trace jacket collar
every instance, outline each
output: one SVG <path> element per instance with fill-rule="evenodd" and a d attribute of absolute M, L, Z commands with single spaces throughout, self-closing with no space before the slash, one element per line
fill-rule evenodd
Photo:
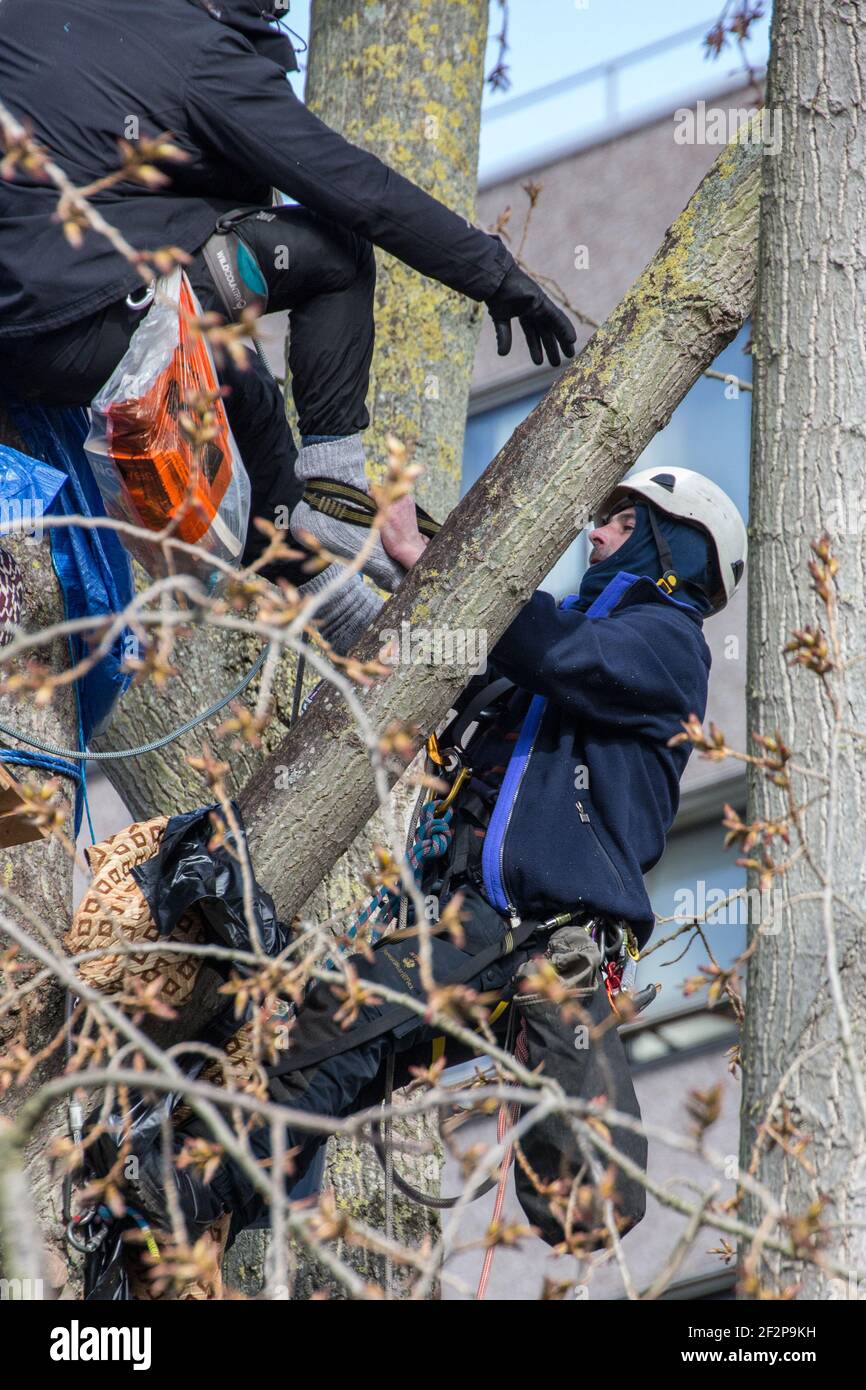
<path fill-rule="evenodd" d="M 189 0 L 196 6 L 205 10 L 212 19 L 239 33 L 249 41 L 260 55 L 275 62 L 286 72 L 297 70 L 298 65 L 293 45 L 283 31 L 270 21 L 276 18 L 275 0 Z"/>
<path fill-rule="evenodd" d="M 650 578 L 619 571 L 610 581 L 586 611 L 586 615 L 593 618 L 606 616 L 616 608 L 640 602 L 660 602 L 673 605 L 702 626 L 702 615 L 694 606 L 669 595 Z M 573 608 L 579 601 L 579 595 L 569 595 L 560 603 L 563 609 Z"/>

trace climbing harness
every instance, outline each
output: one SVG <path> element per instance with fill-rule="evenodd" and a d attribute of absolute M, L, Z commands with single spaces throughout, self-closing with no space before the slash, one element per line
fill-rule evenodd
<path fill-rule="evenodd" d="M 453 837 L 452 817 L 457 800 L 472 775 L 472 769 L 465 764 L 466 750 L 464 744 L 470 729 L 476 733 L 483 718 L 492 718 L 498 699 L 515 688 L 513 682 L 503 676 L 485 686 L 447 727 L 442 736 L 447 739 L 447 746 L 441 751 L 435 731 L 427 741 L 427 754 L 433 764 L 447 775 L 453 774 L 452 782 L 443 799 L 425 801 L 423 788 L 418 798 L 409 827 L 406 852 L 419 892 L 425 871 L 431 861 L 447 856 Z M 381 884 L 368 903 L 357 915 L 345 934 L 349 941 L 354 940 L 362 928 L 375 916 L 378 922 L 366 938 L 371 946 L 382 937 L 384 929 L 398 916 L 398 926 L 401 931 L 407 926 L 408 894 Z M 333 969 L 333 960 L 327 963 Z"/>

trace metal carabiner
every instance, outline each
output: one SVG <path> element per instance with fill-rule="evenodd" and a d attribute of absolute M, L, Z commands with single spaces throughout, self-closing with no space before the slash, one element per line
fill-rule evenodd
<path fill-rule="evenodd" d="M 454 781 L 445 798 L 441 801 L 435 804 L 435 814 L 440 817 L 452 804 L 456 798 L 465 782 L 471 777 L 471 769 L 463 765 L 458 773 Z"/>
<path fill-rule="evenodd" d="M 623 926 L 622 922 L 612 922 L 602 919 L 600 929 L 600 935 L 602 939 L 602 957 L 604 961 L 614 960 L 621 954 L 624 940 L 625 939 Z"/>
<path fill-rule="evenodd" d="M 155 297 L 156 291 L 156 279 L 153 279 L 148 286 L 141 291 L 133 291 L 128 294 L 125 301 L 128 308 L 135 312 L 142 312 L 151 305 Z M 140 299 L 136 298 L 137 293 L 144 296 Z"/>
<path fill-rule="evenodd" d="M 66 1234 L 69 1244 L 80 1253 L 92 1253 L 99 1248 L 108 1235 L 108 1226 L 100 1215 L 97 1208 L 93 1208 L 88 1211 L 81 1213 L 72 1218 L 67 1225 Z M 100 1222 L 99 1228 L 88 1235 L 86 1230 L 95 1222 Z"/>

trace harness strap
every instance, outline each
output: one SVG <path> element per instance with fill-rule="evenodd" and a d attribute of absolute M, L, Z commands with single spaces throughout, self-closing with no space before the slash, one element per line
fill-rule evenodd
<path fill-rule="evenodd" d="M 471 865 L 481 857 L 481 840 L 475 832 L 479 829 L 486 832 L 491 812 L 477 793 L 469 792 L 462 799 L 454 824 L 454 831 L 450 857 L 447 863 L 439 891 L 440 899 L 450 896 L 452 885 L 460 886 L 461 881 L 467 874 Z"/>
<path fill-rule="evenodd" d="M 460 713 L 455 717 L 438 738 L 439 747 L 457 749 L 461 754 L 464 750 L 462 740 L 469 728 L 487 707 L 515 689 L 515 684 L 508 678 L 503 676 L 485 685 Z"/>
<path fill-rule="evenodd" d="M 265 1068 L 266 1074 L 274 1078 L 313 1066 L 374 1039 L 416 1016 L 414 1011 L 403 1006 L 395 1005 L 364 1024 L 346 1030 L 336 1037 L 314 1047 L 293 1051 L 277 1062 Z M 442 984 L 454 984 L 463 983 L 484 970 L 497 959 L 512 952 L 525 942 L 541 924 L 537 919 L 527 919 L 505 930 L 502 939 L 469 958 L 457 971 L 437 983 Z"/>
<path fill-rule="evenodd" d="M 329 479 L 311 479 L 304 486 L 303 499 L 311 508 L 335 519 L 354 525 L 369 527 L 377 511 L 376 504 L 368 494 L 361 489 Z M 419 531 L 430 539 L 441 530 L 441 523 L 437 522 L 421 507 L 416 502 L 416 515 Z"/>

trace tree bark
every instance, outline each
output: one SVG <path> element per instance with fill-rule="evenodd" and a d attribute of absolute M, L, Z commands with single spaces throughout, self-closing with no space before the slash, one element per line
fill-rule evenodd
<path fill-rule="evenodd" d="M 325 121 L 470 220 L 474 217 L 487 18 L 486 0 L 434 0 L 420 7 L 399 1 L 313 0 L 306 102 Z M 376 346 L 368 404 L 372 422 L 364 438 L 372 473 L 380 472 L 386 459 L 385 438 L 389 432 L 401 439 L 424 469 L 418 485 L 419 500 L 434 515 L 444 519 L 459 497 L 464 427 L 475 345 L 484 309 L 377 249 Z"/>
<path fill-rule="evenodd" d="M 349 0 L 314 0 L 305 97 L 309 105 L 325 121 L 468 218 L 474 214 L 487 10 L 484 0 L 459 5 L 437 0 L 420 9 L 395 1 L 359 5 Z M 435 516 L 445 517 L 458 501 L 464 428 L 475 347 L 482 312 L 479 306 L 377 249 L 376 340 L 368 399 L 370 425 L 364 436 L 370 476 L 383 472 L 389 432 L 398 436 L 424 470 L 417 489 L 420 502 Z M 327 1149 L 326 1178 L 342 1207 L 373 1227 L 384 1227 L 384 1181 L 380 1166 L 368 1147 L 332 1141 Z M 311 895 L 302 914 L 324 920 L 341 913 L 362 896 L 373 844 L 387 837 L 378 811 Z M 418 1117 L 405 1127 L 410 1138 L 435 1143 L 430 1156 L 400 1159 L 401 1172 L 421 1190 L 436 1190 L 439 1167 L 433 1120 Z M 394 1204 L 394 1235 L 414 1248 L 438 1233 L 438 1215 L 397 1195 Z M 340 1246 L 338 1253 L 366 1279 L 382 1285 L 385 1273 L 383 1259 L 359 1248 Z M 300 1257 L 294 1297 L 304 1297 L 318 1287 L 343 1296 L 324 1270 Z M 415 794 L 405 784 L 395 786 L 390 804 L 397 826 L 407 826 Z M 260 1239 L 249 1232 L 243 1244 L 252 1265 Z M 396 1270 L 394 1290 L 406 1286 L 406 1270 Z"/>
<path fill-rule="evenodd" d="M 587 522 L 594 507 L 621 478 L 705 368 L 736 333 L 753 305 L 761 150 L 747 129 L 716 161 L 641 277 L 460 503 L 381 615 L 378 633 L 368 633 L 357 649 L 358 655 L 373 656 L 384 631 L 430 627 L 484 637 L 489 650 L 540 580 Z M 304 719 L 256 773 L 240 798 L 258 871 L 273 890 L 281 913 L 295 912 L 371 814 L 376 804 L 369 756 L 342 701 L 328 687 L 319 693 Z M 374 730 L 382 731 L 394 720 L 410 718 L 429 732 L 470 675 L 466 665 L 398 663 L 389 675 L 359 697 Z M 287 791 L 275 791 L 276 765 L 287 768 Z"/>
<path fill-rule="evenodd" d="M 796 1130 L 811 1137 L 802 1162 L 762 1134 L 757 1175 L 793 1220 L 825 1198 L 826 1256 L 848 1266 L 866 1266 L 866 1187 L 862 1178 L 866 1128 L 862 1071 L 866 1033 L 866 967 L 862 950 L 864 839 L 863 729 L 866 725 L 866 689 L 860 665 L 826 677 L 838 706 L 838 718 L 820 679 L 808 669 L 787 667 L 783 648 L 792 630 L 821 625 L 830 639 L 831 657 L 853 664 L 865 648 L 862 507 L 863 407 L 866 385 L 862 332 L 866 302 L 866 271 L 859 251 L 866 233 L 862 78 L 866 62 L 866 8 L 863 4 L 775 0 L 767 106 L 781 121 L 781 151 L 765 160 L 765 189 L 760 232 L 760 290 L 755 326 L 749 609 L 748 728 L 769 735 L 778 729 L 798 760 L 829 781 L 793 779 L 798 802 L 813 801 L 800 818 L 808 848 L 773 885 L 783 907 L 772 934 L 760 935 L 749 967 L 747 1016 L 743 1039 L 742 1164 L 749 1167 L 760 1123 L 770 1117 L 792 1147 Z M 793 1259 L 765 1252 L 762 1264 L 745 1272 L 770 1290 L 798 1285 L 798 1298 L 861 1297 L 863 1292 Z M 807 573 L 811 542 L 826 531 L 838 562 L 835 653 L 833 627 Z M 785 811 L 780 792 L 756 769 L 750 770 L 748 819 L 774 819 Z M 759 1207 L 747 1197 L 743 1212 L 754 1220 Z M 744 1296 L 754 1296 L 755 1284 L 746 1282 Z"/>
<path fill-rule="evenodd" d="M 0 870 L 3 888 L 19 896 L 47 927 L 57 942 L 71 921 L 73 862 L 58 839 L 53 836 L 0 851 Z M 62 1288 L 67 1276 L 59 1184 L 51 1178 L 46 1153 L 52 1138 L 65 1131 L 65 1106 L 54 1106 L 39 1126 L 27 1149 L 29 1196 L 44 1237 L 41 1276 L 53 1288 Z M 53 570 L 48 535 L 38 542 L 19 535 L 6 535 L 0 544 L 16 560 L 21 578 L 21 626 L 28 631 L 39 631 L 63 620 L 63 603 Z M 31 697 L 0 697 L 0 720 L 48 744 L 70 748 L 78 745 L 73 691 L 67 687 L 47 706 L 39 708 Z M 47 982 L 27 997 L 28 1009 L 16 1009 L 0 1021 L 0 1052 L 20 1035 L 31 1052 L 40 1051 L 54 1036 L 63 1019 L 64 991 L 56 982 Z M 55 674 L 70 665 L 66 638 L 58 638 L 32 654 Z M 0 1098 L 0 1115 L 13 1113 L 36 1088 L 45 1073 L 41 1068 L 22 1088 L 16 1085 Z M 27 450 L 9 416 L 0 409 L 0 441 L 26 454 Z M 42 786 L 51 779 L 51 772 L 14 767 L 14 774 Z M 60 793 L 69 806 L 66 833 L 73 835 L 72 808 L 75 786 L 64 778 Z M 3 734 L 0 738 L 3 747 L 34 751 Z M 3 679 L 23 668 L 18 662 L 2 667 Z M 29 965 L 14 979 L 18 985 L 37 970 Z"/>

